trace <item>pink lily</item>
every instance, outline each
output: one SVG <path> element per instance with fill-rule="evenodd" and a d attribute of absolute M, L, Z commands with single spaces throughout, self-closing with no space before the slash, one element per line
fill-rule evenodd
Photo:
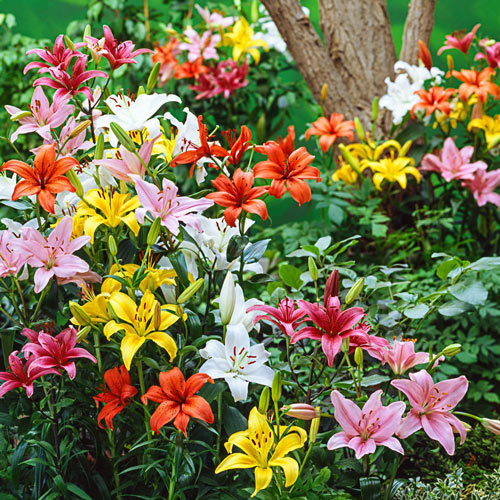
<path fill-rule="evenodd" d="M 21 269 L 26 262 L 25 256 L 18 252 L 16 247 L 17 239 L 7 230 L 0 232 L 0 278 L 16 275 Z"/>
<path fill-rule="evenodd" d="M 477 161 L 470 164 L 470 160 L 474 152 L 474 147 L 469 145 L 459 150 L 452 138 L 448 137 L 444 142 L 443 148 L 438 156 L 433 154 L 426 154 L 423 158 L 420 170 L 433 171 L 440 173 L 444 179 L 448 182 L 454 179 L 473 179 L 475 171 L 487 169 L 487 164 L 482 161 Z"/>
<path fill-rule="evenodd" d="M 417 365 L 429 362 L 429 354 L 425 352 L 415 352 L 414 342 L 410 341 L 394 341 L 393 346 L 386 349 L 378 359 L 382 360 L 382 365 L 388 363 L 395 375 L 401 375 L 405 373 L 410 369 Z M 445 359 L 444 356 L 440 356 L 434 363 L 434 366 Z"/>
<path fill-rule="evenodd" d="M 498 185 L 500 185 L 500 169 L 492 171 L 479 170 L 471 180 L 467 180 L 462 183 L 473 195 L 478 205 L 479 206 L 483 206 L 488 202 L 493 204 L 500 208 L 500 195 L 494 192 Z"/>
<path fill-rule="evenodd" d="M 479 41 L 479 45 L 483 47 L 486 53 L 477 53 L 474 59 L 476 60 L 485 59 L 491 68 L 500 68 L 500 42 L 496 42 L 490 45 L 486 45 L 487 39 L 480 42 Z"/>
<path fill-rule="evenodd" d="M 445 45 L 438 50 L 437 54 L 440 55 L 443 51 L 448 50 L 454 48 L 459 50 L 466 55 L 469 50 L 480 24 L 476 24 L 470 32 L 466 33 L 465 34 L 465 30 L 460 32 L 456 31 L 451 34 L 446 36 L 446 40 Z"/>
<path fill-rule="evenodd" d="M 91 102 L 93 98 L 92 92 L 88 86 L 79 87 L 85 82 L 93 78 L 100 77 L 107 78 L 108 76 L 104 71 L 95 70 L 85 71 L 87 56 L 83 55 L 73 64 L 71 77 L 66 71 L 56 67 L 49 67 L 47 70 L 53 78 L 45 77 L 38 78 L 33 85 L 36 86 L 44 85 L 56 89 L 54 99 L 58 98 L 71 97 L 76 95 L 82 92 Z"/>
<path fill-rule="evenodd" d="M 466 436 L 466 430 L 464 424 L 450 412 L 466 394 L 468 387 L 468 382 L 465 376 L 442 381 L 435 384 L 426 369 L 418 372 L 410 374 L 410 380 L 394 380 L 390 383 L 407 396 L 412 407 L 409 413 L 403 420 L 397 434 L 400 438 L 404 439 L 422 428 L 430 438 L 436 440 L 442 445 L 449 455 L 453 455 L 455 448 L 455 443 L 453 433 L 454 428 L 460 435 L 461 439 L 460 444 L 464 443 Z"/>
<path fill-rule="evenodd" d="M 188 62 L 195 62 L 201 56 L 204 60 L 213 59 L 218 59 L 218 55 L 215 47 L 221 40 L 220 35 L 216 34 L 215 35 L 210 31 L 205 31 L 201 37 L 194 29 L 189 28 L 183 32 L 189 42 L 184 42 L 179 45 L 180 50 L 188 50 Z"/>
<path fill-rule="evenodd" d="M 246 312 L 248 313 L 252 311 L 264 311 L 265 315 L 256 316 L 253 321 L 254 324 L 262 320 L 266 320 L 271 322 L 277 326 L 287 336 L 292 337 L 295 333 L 295 331 L 299 325 L 306 320 L 299 321 L 306 315 L 306 311 L 296 308 L 294 300 L 286 297 L 280 301 L 277 308 L 276 308 L 262 304 L 258 304 L 248 308 Z"/>
<path fill-rule="evenodd" d="M 144 142 L 139 151 L 140 160 L 136 155 L 127 150 L 124 146 L 120 146 L 118 150 L 121 158 L 96 160 L 92 163 L 102 166 L 109 171 L 111 175 L 120 180 L 127 182 L 132 182 L 130 175 L 137 175 L 142 179 L 146 173 L 146 169 L 144 165 L 149 165 L 155 141 L 161 136 L 159 135 L 152 139 Z"/>
<path fill-rule="evenodd" d="M 179 232 L 179 223 L 181 222 L 201 232 L 203 232 L 198 217 L 202 211 L 212 206 L 214 202 L 205 198 L 199 199 L 195 199 L 177 195 L 178 189 L 176 185 L 171 181 L 167 179 L 163 179 L 163 189 L 159 190 L 156 186 L 143 180 L 137 175 L 130 175 L 130 178 L 135 182 L 135 186 L 139 200 L 143 207 L 136 209 L 136 216 L 139 223 L 143 224 L 146 213 L 150 212 L 154 218 L 161 217 L 161 225 L 166 227 L 172 234 L 177 235 Z"/>
<path fill-rule="evenodd" d="M 11 135 L 10 141 L 15 142 L 19 134 L 25 134 L 35 132 L 45 139 L 51 139 L 51 129 L 54 129 L 63 124 L 67 117 L 73 113 L 74 109 L 73 105 L 68 104 L 68 98 L 54 98 L 53 104 L 50 104 L 41 87 L 36 87 L 33 94 L 29 108 L 31 115 L 16 120 L 22 125 Z M 11 116 L 19 114 L 22 110 L 9 104 L 4 107 Z"/>
<path fill-rule="evenodd" d="M 88 236 L 82 236 L 71 240 L 73 220 L 70 216 L 65 216 L 53 230 L 47 238 L 34 228 L 27 228 L 23 230 L 24 238 L 15 244 L 20 254 L 31 267 L 38 268 L 34 276 L 35 294 L 44 289 L 52 277 L 66 278 L 74 276 L 76 273 L 89 271 L 89 266 L 84 260 L 72 254 L 91 240 Z"/>
<path fill-rule="evenodd" d="M 24 354 L 28 353 L 35 357 L 31 366 L 32 368 L 55 369 L 64 369 L 68 374 L 70 379 L 74 379 L 76 372 L 76 366 L 72 359 L 85 358 L 97 363 L 96 358 L 86 350 L 82 348 L 76 348 L 77 338 L 77 331 L 72 326 L 61 331 L 58 335 L 54 336 L 42 331 L 36 336 L 36 342 L 27 343 L 22 350 Z M 25 328 L 22 333 L 29 337 L 37 333 L 32 330 L 25 334 Z"/>
<path fill-rule="evenodd" d="M 47 374 L 60 374 L 55 368 L 49 367 L 42 367 L 34 365 L 35 359 L 33 356 L 27 358 L 25 366 L 23 366 L 22 360 L 17 357 L 18 351 L 13 351 L 9 356 L 10 371 L 0 372 L 0 380 L 6 381 L 0 388 L 0 398 L 9 391 L 19 387 L 25 389 L 27 396 L 31 397 L 33 393 L 33 381 Z"/>
<path fill-rule="evenodd" d="M 353 353 L 358 346 L 363 350 L 365 350 L 371 356 L 377 359 L 381 359 L 390 345 L 389 341 L 384 338 L 374 335 L 369 335 L 367 332 L 362 334 L 356 333 L 349 337 L 349 354 Z M 362 327 L 363 323 L 362 323 L 357 327 Z"/>
<path fill-rule="evenodd" d="M 225 17 L 217 12 L 213 12 L 211 13 L 207 7 L 202 9 L 197 3 L 195 7 L 203 19 L 208 29 L 226 28 L 230 26 L 237 20 L 233 17 Z"/>
<path fill-rule="evenodd" d="M 45 49 L 31 49 L 26 52 L 27 55 L 34 54 L 38 55 L 45 63 L 35 61 L 28 63 L 24 69 L 24 74 L 34 68 L 40 68 L 38 72 L 41 73 L 45 72 L 51 67 L 58 67 L 64 71 L 69 67 L 71 60 L 75 57 L 84 57 L 84 54 L 66 47 L 64 43 L 64 38 L 62 34 L 57 37 L 52 50 L 47 46 Z M 75 43 L 75 50 L 85 45 L 85 43 Z"/>
<path fill-rule="evenodd" d="M 59 144 L 63 147 L 59 151 L 58 145 L 53 137 L 51 137 L 43 143 L 47 144 L 56 144 L 56 150 L 58 154 L 58 157 L 72 156 L 79 151 L 86 151 L 95 145 L 90 141 L 86 141 L 86 130 L 82 130 L 79 134 L 72 138 L 69 138 L 75 129 L 79 125 L 74 117 L 70 117 L 66 123 L 61 129 L 59 136 Z M 37 149 L 31 151 L 36 153 Z"/>
<path fill-rule="evenodd" d="M 341 311 L 340 302 L 338 298 L 333 296 L 328 299 L 326 306 L 316 303 L 310 303 L 303 300 L 298 301 L 299 309 L 305 311 L 307 315 L 306 321 L 313 321 L 316 325 L 302 328 L 291 337 L 291 344 L 295 343 L 299 340 L 306 338 L 316 339 L 322 341 L 322 348 L 328 360 L 328 365 L 332 367 L 335 355 L 340 351 L 342 339 L 356 333 L 361 335 L 366 334 L 365 329 L 362 325 L 356 329 L 355 325 L 364 318 L 365 314 L 362 308 L 358 307 L 351 308 Z"/>
<path fill-rule="evenodd" d="M 393 437 L 401 423 L 401 419 L 406 407 L 404 402 L 394 402 L 385 407 L 381 403 L 382 390 L 375 391 L 365 404 L 362 410 L 352 401 L 347 399 L 338 391 L 334 390 L 331 395 L 331 401 L 335 408 L 334 417 L 344 430 L 332 436 L 328 441 L 327 448 L 331 450 L 347 446 L 355 451 L 357 460 L 368 454 L 374 453 L 377 446 L 384 446 L 404 455 L 404 451 L 399 440 Z"/>
<path fill-rule="evenodd" d="M 136 64 L 135 57 L 144 53 L 152 53 L 152 50 L 145 48 L 139 49 L 134 51 L 135 44 L 131 41 L 127 41 L 119 43 L 115 38 L 110 28 L 104 24 L 103 29 L 105 41 L 103 51 L 101 51 L 101 55 L 109 61 L 112 70 L 114 70 L 125 64 Z M 93 42 L 98 44 L 100 40 L 90 37 L 86 37 Z"/>

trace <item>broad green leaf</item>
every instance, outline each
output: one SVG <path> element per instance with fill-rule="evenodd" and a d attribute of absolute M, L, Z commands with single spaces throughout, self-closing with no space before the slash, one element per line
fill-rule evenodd
<path fill-rule="evenodd" d="M 280 277 L 286 285 L 292 288 L 297 289 L 301 288 L 302 282 L 299 276 L 303 273 L 300 269 L 292 265 L 286 264 L 282 264 L 279 268 L 279 273 Z"/>
<path fill-rule="evenodd" d="M 417 304 L 416 306 L 408 308 L 403 311 L 403 314 L 407 317 L 413 319 L 419 319 L 425 317 L 425 316 L 429 310 L 429 306 L 425 305 L 427 304 Z"/>
<path fill-rule="evenodd" d="M 457 299 L 464 302 L 474 305 L 480 305 L 484 303 L 488 296 L 488 292 L 480 281 L 474 280 L 464 280 L 466 281 L 461 281 L 453 285 L 448 288 L 449 292 Z"/>

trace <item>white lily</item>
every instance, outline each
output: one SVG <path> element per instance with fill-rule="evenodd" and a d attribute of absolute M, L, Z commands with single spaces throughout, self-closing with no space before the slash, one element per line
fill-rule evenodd
<path fill-rule="evenodd" d="M 227 383 L 235 401 L 247 400 L 248 394 L 248 383 L 254 383 L 271 387 L 275 371 L 265 365 L 270 355 L 265 349 L 264 344 L 250 345 L 250 337 L 242 324 L 228 326 L 226 335 L 225 344 L 215 340 L 208 341 L 204 349 L 200 349 L 200 355 L 207 360 L 200 368 L 200 373 L 205 373 L 214 378 L 223 378 Z"/>
<path fill-rule="evenodd" d="M 230 271 L 226 273 L 226 274 L 221 290 L 219 300 L 219 308 L 221 321 L 223 325 L 227 325 L 230 323 L 234 310 L 236 300 L 235 291 L 235 286 L 234 279 Z"/>

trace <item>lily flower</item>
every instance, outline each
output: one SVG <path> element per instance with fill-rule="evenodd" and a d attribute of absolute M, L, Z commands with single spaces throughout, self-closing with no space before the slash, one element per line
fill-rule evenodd
<path fill-rule="evenodd" d="M 352 142 L 354 137 L 353 133 L 354 127 L 354 122 L 351 120 L 344 120 L 344 114 L 332 113 L 329 118 L 321 117 L 312 123 L 312 127 L 306 130 L 305 137 L 307 141 L 312 135 L 320 136 L 319 141 L 322 152 L 326 153 L 328 150 L 339 137 L 347 137 Z"/>
<path fill-rule="evenodd" d="M 478 205 L 479 206 L 483 206 L 487 203 L 491 203 L 500 208 L 500 195 L 494 191 L 500 184 L 500 169 L 492 171 L 478 170 L 473 178 L 469 180 L 463 181 L 463 185 L 471 192 Z"/>
<path fill-rule="evenodd" d="M 203 19 L 208 29 L 216 29 L 220 28 L 224 29 L 232 25 L 235 21 L 235 17 L 225 17 L 217 12 L 210 12 L 207 7 L 202 8 L 197 4 L 195 4 L 195 7 Z"/>
<path fill-rule="evenodd" d="M 16 246 L 17 240 L 9 230 L 0 231 L 0 279 L 9 276 L 14 276 L 19 272 L 26 262 L 26 256 L 17 250 Z"/>
<path fill-rule="evenodd" d="M 260 53 L 257 47 L 261 47 L 268 51 L 269 49 L 267 43 L 261 39 L 253 38 L 254 32 L 245 18 L 241 17 L 234 25 L 231 31 L 224 36 L 224 44 L 233 46 L 232 56 L 235 61 L 237 61 L 248 53 L 254 60 L 255 64 L 259 64 L 260 60 Z"/>
<path fill-rule="evenodd" d="M 267 208 L 264 201 L 257 199 L 269 191 L 267 186 L 253 187 L 254 177 L 253 172 L 244 172 L 239 168 L 233 173 L 233 179 L 231 180 L 224 174 L 219 175 L 216 179 L 211 181 L 218 192 L 210 193 L 205 197 L 215 201 L 215 203 L 226 208 L 224 212 L 224 217 L 229 226 L 234 227 L 236 222 L 242 211 L 258 214 L 265 221 L 268 215 Z"/>
<path fill-rule="evenodd" d="M 104 46 L 106 42 L 105 38 L 98 39 L 94 37 L 88 36 L 84 37 L 86 47 L 91 54 L 92 59 L 95 65 L 97 66 L 103 55 L 107 53 L 107 51 Z"/>
<path fill-rule="evenodd" d="M 209 30 L 205 31 L 201 37 L 193 28 L 189 28 L 184 31 L 185 38 L 189 41 L 179 44 L 179 49 L 188 51 L 188 61 L 193 62 L 200 58 L 206 60 L 219 58 L 215 47 L 221 40 L 220 35 L 214 34 Z"/>
<path fill-rule="evenodd" d="M 359 177 L 357 173 L 348 163 L 344 161 L 342 156 L 339 156 L 339 161 L 340 167 L 337 168 L 331 177 L 334 182 L 342 181 L 346 184 L 352 185 L 356 183 Z"/>
<path fill-rule="evenodd" d="M 490 68 L 497 69 L 495 68 L 500 68 L 500 42 L 496 42 L 490 45 L 485 44 L 485 39 L 478 44 L 485 50 L 485 53 L 480 52 L 476 54 L 474 60 L 486 59 L 487 62 Z"/>
<path fill-rule="evenodd" d="M 460 72 L 455 70 L 452 71 L 452 75 L 463 82 L 458 89 L 460 99 L 466 103 L 468 99 L 472 94 L 476 94 L 480 101 L 484 103 L 489 95 L 493 95 L 494 99 L 498 99 L 500 94 L 500 87 L 491 81 L 491 77 L 495 74 L 495 70 L 489 67 L 487 67 L 480 71 L 473 69 L 462 69 Z"/>
<path fill-rule="evenodd" d="M 0 380 L 6 382 L 0 386 L 0 397 L 2 397 L 9 391 L 19 387 L 24 389 L 28 397 L 32 396 L 34 390 L 33 385 L 34 380 L 48 374 L 60 374 L 54 367 L 43 367 L 34 365 L 36 358 L 32 356 L 27 357 L 25 366 L 24 367 L 22 360 L 17 357 L 18 351 L 13 351 L 9 356 L 9 364 L 10 370 L 5 372 L 0 372 Z"/>
<path fill-rule="evenodd" d="M 438 50 L 437 55 L 440 55 L 443 51 L 455 48 L 456 49 L 460 50 L 463 54 L 467 55 L 473 40 L 475 38 L 476 32 L 480 26 L 480 24 L 476 24 L 470 32 L 466 33 L 465 30 L 453 32 L 451 35 L 447 35 L 445 45 Z"/>
<path fill-rule="evenodd" d="M 388 347 L 379 359 L 382 361 L 382 365 L 388 363 L 394 374 L 399 376 L 404 374 L 410 369 L 418 365 L 429 362 L 429 353 L 423 352 L 415 352 L 415 346 L 413 341 L 394 341 L 393 346 Z"/>
<path fill-rule="evenodd" d="M 449 100 L 454 93 L 456 89 L 444 89 L 443 87 L 433 86 L 428 91 L 424 89 L 414 91 L 414 93 L 420 97 L 420 101 L 413 105 L 411 109 L 411 115 L 415 120 L 415 110 L 424 109 L 427 117 L 438 110 L 447 115 L 449 115 L 451 111 L 451 106 Z"/>
<path fill-rule="evenodd" d="M 152 53 L 152 50 L 145 48 L 139 49 L 134 51 L 135 45 L 131 41 L 127 41 L 119 43 L 115 38 L 110 28 L 104 24 L 103 29 L 105 41 L 104 46 L 105 53 L 102 53 L 103 57 L 109 61 L 112 70 L 115 70 L 125 64 L 136 64 L 135 58 L 139 55 L 145 53 Z"/>
<path fill-rule="evenodd" d="M 124 365 L 120 365 L 108 370 L 104 373 L 105 384 L 99 388 L 103 391 L 96 396 L 92 396 L 98 407 L 100 402 L 105 404 L 99 413 L 97 419 L 99 427 L 105 429 L 101 422 L 104 419 L 107 426 L 113 431 L 113 418 L 125 408 L 125 406 L 129 405 L 133 396 L 137 394 L 138 390 L 131 385 L 130 375 Z"/>
<path fill-rule="evenodd" d="M 48 368 L 63 369 L 68 373 L 71 380 L 75 379 L 76 371 L 76 367 L 73 359 L 86 358 L 97 364 L 96 358 L 85 349 L 75 347 L 77 340 L 77 331 L 72 326 L 61 331 L 58 335 L 54 336 L 42 331 L 38 333 L 32 330 L 24 329 L 23 334 L 29 337 L 37 334 L 36 342 L 29 342 L 23 347 L 22 351 L 26 357 L 28 353 L 35 357 L 31 367 L 50 369 Z"/>
<path fill-rule="evenodd" d="M 420 183 L 421 175 L 417 168 L 413 166 L 414 162 L 413 158 L 402 156 L 395 158 L 392 152 L 390 157 L 382 158 L 377 161 L 371 161 L 367 163 L 374 173 L 373 178 L 373 183 L 378 190 L 382 190 L 381 185 L 384 180 L 386 180 L 391 183 L 398 182 L 402 189 L 406 189 L 407 183 L 407 175 L 412 175 Z"/>
<path fill-rule="evenodd" d="M 203 65 L 203 59 L 200 57 L 193 62 L 187 61 L 183 62 L 185 63 L 180 64 L 175 67 L 173 75 L 175 79 L 197 79 L 203 74 L 207 73 L 209 69 L 208 67 Z"/>
<path fill-rule="evenodd" d="M 150 419 L 150 425 L 153 432 L 159 433 L 159 429 L 174 419 L 173 425 L 187 436 L 187 428 L 190 418 L 200 419 L 210 424 L 215 420 L 209 404 L 203 397 L 195 395 L 206 382 L 214 383 L 211 377 L 202 373 L 195 374 L 186 380 L 179 368 L 175 367 L 171 370 L 166 372 L 160 372 L 159 378 L 160 386 L 151 386 L 146 393 L 140 398 L 145 406 L 148 400 L 160 403 Z"/>
<path fill-rule="evenodd" d="M 248 423 L 248 430 L 237 432 L 231 435 L 225 444 L 226 450 L 230 453 L 218 466 L 214 472 L 217 474 L 226 470 L 244 468 L 242 469 L 255 468 L 255 490 L 250 497 L 253 497 L 260 491 L 268 487 L 272 479 L 273 467 L 279 467 L 283 470 L 285 477 L 285 487 L 290 487 L 296 482 L 299 472 L 299 466 L 296 460 L 285 456 L 292 451 L 303 447 L 308 435 L 305 430 L 297 426 L 286 427 L 281 425 L 279 429 L 280 440 L 276 442 L 273 432 L 266 417 L 254 407 L 250 413 Z M 243 452 L 232 453 L 234 445 L 240 448 Z M 275 432 L 279 430 L 274 426 Z"/>
<path fill-rule="evenodd" d="M 349 337 L 349 349 L 348 354 L 352 354 L 356 349 L 358 347 L 367 352 L 371 356 L 377 359 L 382 359 L 387 350 L 390 345 L 389 341 L 376 335 L 370 335 L 367 333 L 372 326 L 362 323 L 358 326 L 362 327 L 366 325 L 365 333 L 361 334 L 354 334 Z"/>
<path fill-rule="evenodd" d="M 116 332 L 124 331 L 125 335 L 122 340 L 121 345 L 122 358 L 127 370 L 130 370 L 131 363 L 137 351 L 147 340 L 151 340 L 168 352 L 171 361 L 176 357 L 177 347 L 172 337 L 165 332 L 169 327 L 179 320 L 179 316 L 169 311 L 177 311 L 177 305 L 166 305 L 160 306 L 153 293 L 147 290 L 142 297 L 139 306 L 127 295 L 119 291 L 111 296 L 108 303 L 120 321 L 111 320 L 104 326 L 104 333 L 108 341 Z"/>
<path fill-rule="evenodd" d="M 228 157 L 227 162 L 235 166 L 238 165 L 241 161 L 243 154 L 248 150 L 252 136 L 250 129 L 244 125 L 242 125 L 240 133 L 237 139 L 236 136 L 236 129 L 223 131 L 222 134 L 225 138 L 229 145 L 230 149 L 227 153 Z"/>
<path fill-rule="evenodd" d="M 178 235 L 181 222 L 196 229 L 201 232 L 202 229 L 197 217 L 205 210 L 213 205 L 213 201 L 208 199 L 195 199 L 177 195 L 178 189 L 176 185 L 171 181 L 165 178 L 163 179 L 162 190 L 160 190 L 154 184 L 146 182 L 136 175 L 130 175 L 131 179 L 135 182 L 135 186 L 138 196 L 139 201 L 142 207 L 136 209 L 135 214 L 140 224 L 144 224 L 145 215 L 149 212 L 155 218 L 161 218 L 161 225 L 165 227 L 174 235 Z"/>
<path fill-rule="evenodd" d="M 155 42 L 154 47 L 154 52 L 152 56 L 153 65 L 160 61 L 160 70 L 158 80 L 158 86 L 161 87 L 169 80 L 170 80 L 176 71 L 178 66 L 177 55 L 181 52 L 178 46 L 180 44 L 176 38 L 172 38 L 166 45 L 160 46 L 158 42 Z"/>
<path fill-rule="evenodd" d="M 422 428 L 427 435 L 441 444 L 449 455 L 454 455 L 455 445 L 453 430 L 457 431 L 460 435 L 462 445 L 466 437 L 466 430 L 462 422 L 450 412 L 466 394 L 468 387 L 468 382 L 465 376 L 434 383 L 431 376 L 425 369 L 415 373 L 410 373 L 410 380 L 394 380 L 390 383 L 407 396 L 411 406 L 411 410 L 403 420 L 397 434 L 400 438 L 404 439 Z"/>
<path fill-rule="evenodd" d="M 480 118 L 476 118 L 471 120 L 468 125 L 466 129 L 470 130 L 474 128 L 483 130 L 485 137 L 488 150 L 494 148 L 500 141 L 500 115 L 496 115 L 492 117 L 484 115 Z"/>
<path fill-rule="evenodd" d="M 487 169 L 487 164 L 482 161 L 478 161 L 470 163 L 474 150 L 474 146 L 467 146 L 459 150 L 452 138 L 448 137 L 445 141 L 439 156 L 431 154 L 426 154 L 422 159 L 420 170 L 434 171 L 440 173 L 444 179 L 448 182 L 454 179 L 473 179 L 475 171 Z"/>
<path fill-rule="evenodd" d="M 374 391 L 361 410 L 353 401 L 346 399 L 339 391 L 334 390 L 331 395 L 331 401 L 335 408 L 335 418 L 342 428 L 344 432 L 337 433 L 329 439 L 327 447 L 330 451 L 343 447 L 348 447 L 354 450 L 356 459 L 360 459 L 365 455 L 374 453 L 377 446 L 384 446 L 404 455 L 404 451 L 399 440 L 393 437 L 401 423 L 402 416 L 406 407 L 405 403 L 400 401 L 392 403 L 385 407 L 381 403 L 382 390 Z"/>
<path fill-rule="evenodd" d="M 206 360 L 200 368 L 200 373 L 206 373 L 214 379 L 223 378 L 228 385 L 235 402 L 247 400 L 248 394 L 248 384 L 253 383 L 271 387 L 275 371 L 265 365 L 270 355 L 265 349 L 264 344 L 258 344 L 250 346 L 250 341 L 248 333 L 242 324 L 228 326 L 224 344 L 216 340 L 209 340 L 204 349 L 200 349 L 200 356 Z"/>
<path fill-rule="evenodd" d="M 17 174 L 23 178 L 16 186 L 12 195 L 12 200 L 16 200 L 23 196 L 36 195 L 41 207 L 48 212 L 54 214 L 55 194 L 67 190 L 75 193 L 75 188 L 64 174 L 73 168 L 79 166 L 78 160 L 70 157 L 61 158 L 56 161 L 55 145 L 45 145 L 40 147 L 35 157 L 33 164 L 33 168 L 21 161 L 17 160 L 10 160 L 5 163 L 1 169 L 11 171 Z"/>

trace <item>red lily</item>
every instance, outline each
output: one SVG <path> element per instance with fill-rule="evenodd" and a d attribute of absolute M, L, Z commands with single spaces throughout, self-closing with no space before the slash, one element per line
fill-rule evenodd
<path fill-rule="evenodd" d="M 287 157 L 278 143 L 269 142 L 260 148 L 261 153 L 264 150 L 269 160 L 257 163 L 253 169 L 254 174 L 256 178 L 272 179 L 272 183 L 269 190 L 269 194 L 280 199 L 288 189 L 293 199 L 299 203 L 299 206 L 311 200 L 311 191 L 304 179 L 313 179 L 317 182 L 321 182 L 320 171 L 316 168 L 309 165 L 314 160 L 314 156 L 310 155 L 303 146 L 293 152 Z"/>
<path fill-rule="evenodd" d="M 307 141 L 311 135 L 321 136 L 319 140 L 322 151 L 326 152 L 339 137 L 346 137 L 351 141 L 353 141 L 354 122 L 351 120 L 344 120 L 344 114 L 332 113 L 331 118 L 321 117 L 312 123 L 312 127 L 306 130 L 305 137 Z"/>
<path fill-rule="evenodd" d="M 148 399 L 160 404 L 151 417 L 150 425 L 153 432 L 159 433 L 159 429 L 172 420 L 175 427 L 187 435 L 186 429 L 191 416 L 211 424 L 215 420 L 209 404 L 204 398 L 195 395 L 207 381 L 213 384 L 213 379 L 206 374 L 200 373 L 193 375 L 186 381 L 180 369 L 176 367 L 167 372 L 160 372 L 159 378 L 160 386 L 151 386 L 146 393 L 140 398 L 145 406 Z"/>
<path fill-rule="evenodd" d="M 211 181 L 218 192 L 208 194 L 206 198 L 214 200 L 215 203 L 226 208 L 224 212 L 224 217 L 226 221 L 231 227 L 235 227 L 235 223 L 242 211 L 258 214 L 263 220 L 267 219 L 268 214 L 266 204 L 261 200 L 257 199 L 268 191 L 268 186 L 257 187 L 253 187 L 254 177 L 253 172 L 244 172 L 239 168 L 235 171 L 232 182 L 226 175 L 222 174 L 216 179 Z"/>
<path fill-rule="evenodd" d="M 100 402 L 104 403 L 104 406 L 99 413 L 97 418 L 99 427 L 105 428 L 101 422 L 104 419 L 108 427 L 113 431 L 113 425 L 112 421 L 114 417 L 124 409 L 131 402 L 131 398 L 137 394 L 138 390 L 131 385 L 130 376 L 125 366 L 121 365 L 120 367 L 116 366 L 106 371 L 104 375 L 104 379 L 107 385 L 100 386 L 100 390 L 104 391 L 93 397 L 98 407 Z"/>
<path fill-rule="evenodd" d="M 252 135 L 250 130 L 244 125 L 243 125 L 238 139 L 236 139 L 236 130 L 231 130 L 223 131 L 222 134 L 228 142 L 231 151 L 227 151 L 228 162 L 235 166 L 239 164 L 244 153 L 250 146 L 250 142 Z"/>
<path fill-rule="evenodd" d="M 454 48 L 459 50 L 466 55 L 469 50 L 476 33 L 481 24 L 476 24 L 470 32 L 466 33 L 465 30 L 453 32 L 451 35 L 447 35 L 445 45 L 438 50 L 437 55 L 440 55 L 443 51 L 448 50 Z"/>
<path fill-rule="evenodd" d="M 24 179 L 16 184 L 12 197 L 14 201 L 23 196 L 36 195 L 41 207 L 47 211 L 53 214 L 54 210 L 55 194 L 66 190 L 72 192 L 76 192 L 74 187 L 64 174 L 73 168 L 79 166 L 78 161 L 71 157 L 60 158 L 56 162 L 55 144 L 41 146 L 36 155 L 33 163 L 34 169 L 24 162 L 17 160 L 11 160 L 5 163 L 2 168 L 4 170 L 9 170 L 21 176 Z"/>
<path fill-rule="evenodd" d="M 442 87 L 435 86 L 426 91 L 425 89 L 414 91 L 421 98 L 421 102 L 414 105 L 411 111 L 412 117 L 415 118 L 415 111 L 419 109 L 426 109 L 426 116 L 428 116 L 437 110 L 438 110 L 448 115 L 451 111 L 451 107 L 448 101 L 455 91 L 454 89 L 445 89 Z"/>
<path fill-rule="evenodd" d="M 474 69 L 462 69 L 460 72 L 455 70 L 452 71 L 452 75 L 463 82 L 458 89 L 460 98 L 465 103 L 471 94 L 476 94 L 481 101 L 481 102 L 485 102 L 489 93 L 496 99 L 498 99 L 500 91 L 499 87 L 491 81 L 491 76 L 495 74 L 495 70 L 489 67 L 488 67 L 479 72 Z"/>

